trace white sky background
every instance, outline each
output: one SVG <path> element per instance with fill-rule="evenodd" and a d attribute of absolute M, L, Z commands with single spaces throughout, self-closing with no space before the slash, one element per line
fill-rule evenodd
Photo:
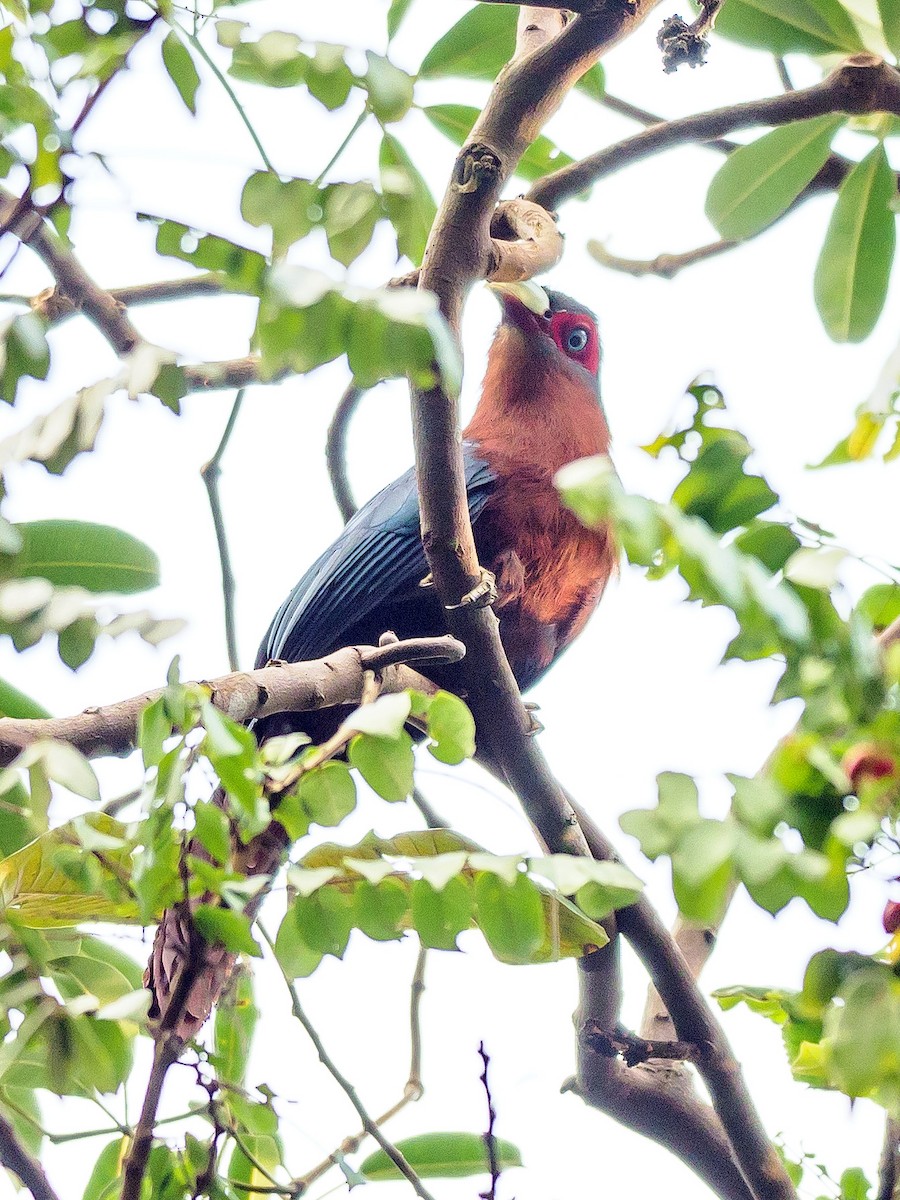
<path fill-rule="evenodd" d="M 869 464 L 816 473 L 804 470 L 845 434 L 897 339 L 897 288 L 873 337 L 859 348 L 829 342 L 812 305 L 812 273 L 831 209 L 829 198 L 816 199 L 751 245 L 667 280 L 637 280 L 600 269 L 583 250 L 590 236 L 626 256 L 649 257 L 712 240 L 702 201 L 720 156 L 697 147 L 654 159 L 603 182 L 589 202 L 565 206 L 566 260 L 548 280 L 597 309 L 604 340 L 603 392 L 625 486 L 663 498 L 674 483 L 670 464 L 653 462 L 638 449 L 668 423 L 688 382 L 706 370 L 724 390 L 735 421 L 759 450 L 758 462 L 792 510 L 832 530 L 855 552 L 900 561 L 894 504 L 900 468 Z M 725 612 L 684 605 L 677 580 L 651 584 L 627 567 L 579 643 L 534 692 L 546 730 L 541 743 L 558 774 L 615 839 L 669 916 L 668 867 L 651 868 L 617 828 L 617 813 L 654 802 L 656 773 L 680 769 L 700 777 L 706 812 L 720 814 L 727 793 L 721 772 L 753 773 L 796 713 L 766 708 L 776 671 L 767 665 L 716 667 L 733 625 Z M 425 1002 L 424 1098 L 388 1127 L 390 1137 L 446 1128 L 484 1129 L 477 1048 L 482 1037 L 489 1051 L 499 1134 L 521 1145 L 528 1168 L 503 1177 L 501 1196 L 532 1200 L 666 1193 L 679 1200 L 708 1193 L 673 1157 L 557 1091 L 573 1066 L 574 965 L 514 969 L 493 963 L 475 934 L 464 937 L 464 954 L 430 954 Z M 218 563 L 200 470 L 218 442 L 232 396 L 217 393 L 188 398 L 178 419 L 153 400 L 114 399 L 95 455 L 83 456 L 58 480 L 29 465 L 13 473 L 6 513 L 12 520 L 62 516 L 115 523 L 149 542 L 161 555 L 163 584 L 135 603 L 190 620 L 188 632 L 154 652 L 136 639 L 103 646 L 75 677 L 46 645 L 21 656 L 2 646 L 0 672 L 60 714 L 160 685 L 172 653 L 181 653 L 184 677 L 208 677 L 226 670 Z M 158 37 L 144 43 L 93 113 L 78 145 L 105 153 L 114 178 L 92 163 L 82 164 L 73 234 L 79 258 L 98 281 L 111 286 L 159 278 L 151 227 L 134 225 L 135 210 L 168 216 L 264 249 L 261 232 L 244 226 L 237 207 L 243 179 L 261 165 L 234 108 L 202 64 L 198 119 L 192 121 L 160 67 Z M 324 431 L 348 375 L 339 362 L 303 378 L 250 392 L 225 461 L 222 489 L 236 576 L 241 657 L 248 666 L 272 613 L 301 572 L 341 528 L 323 466 Z M 396 1100 L 406 1076 L 407 987 L 416 954 L 413 940 L 381 947 L 356 938 L 343 964 L 329 959 L 300 990 L 318 1029 L 373 1113 Z M 776 1028 L 738 1010 L 724 1019 L 768 1129 L 821 1157 L 835 1174 L 856 1163 L 876 1172 L 881 1112 L 791 1083 Z M 798 986 L 809 954 L 827 944 L 873 952 L 882 942 L 883 885 L 869 879 L 856 883 L 851 911 L 838 928 L 813 918 L 797 901 L 775 921 L 738 897 L 703 985 L 739 983 Z M 281 1106 L 291 1170 L 306 1170 L 358 1127 L 346 1101 L 319 1068 L 270 967 L 260 987 L 266 1012 L 248 1079 L 295 1101 Z M 669 116 L 774 93 L 780 87 L 768 57 L 716 40 L 707 68 L 663 76 L 653 37 L 670 4 L 606 61 L 609 91 Z M 277 169 L 315 177 L 358 113 L 355 100 L 332 117 L 303 92 L 236 87 Z M 193 361 L 246 354 L 253 319 L 250 300 L 222 297 L 133 310 L 141 333 Z M 425 755 L 420 782 L 452 825 L 505 853 L 532 849 L 532 835 L 510 801 L 474 770 L 446 771 Z M 390 383 L 369 394 L 352 429 L 349 467 L 358 498 L 365 498 L 408 466 L 412 456 L 405 388 Z M 234 13 L 258 26 L 383 50 L 385 0 L 334 0 L 326 6 L 272 0 Z M 90 325 L 72 321 L 54 332 L 52 378 L 0 415 L 0 435 L 115 369 L 112 353 Z M 569 154 L 587 153 L 636 129 L 581 95 L 573 95 L 547 130 Z M 409 70 L 466 6 L 417 0 L 392 53 Z M 466 413 L 476 401 L 497 305 L 480 287 L 472 295 L 464 324 Z M 415 111 L 396 132 L 439 195 L 455 149 Z M 415 809 L 371 800 L 341 828 L 342 841 L 421 826 Z M 62 1200 L 79 1196 L 101 1141 L 46 1151 Z M 354 283 L 378 285 L 395 272 L 391 237 L 385 228 L 349 274 Z M 376 173 L 378 133 L 373 121 L 356 138 L 331 179 Z M 447 81 L 418 86 L 419 103 L 480 102 L 487 87 Z M 50 282 L 42 266 L 24 249 L 3 281 L 9 290 L 33 293 Z M 47 1103 L 49 1125 L 107 1124 L 99 1110 Z M 626 1021 L 639 1021 L 646 980 L 628 956 Z M 101 772 L 110 796 L 138 782 L 136 764 L 111 762 Z M 483 1184 L 472 1180 L 429 1184 L 439 1200 L 473 1197 Z M 325 265 L 324 239 L 314 233 L 291 257 L 312 267 Z M 845 572 L 853 597 L 879 576 L 852 565 Z M 373 1200 L 411 1194 L 406 1184 L 379 1184 Z"/>

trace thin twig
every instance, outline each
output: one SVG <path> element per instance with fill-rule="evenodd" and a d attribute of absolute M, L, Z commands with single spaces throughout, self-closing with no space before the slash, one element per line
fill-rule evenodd
<path fill-rule="evenodd" d="M 126 307 L 190 298 L 200 295 L 213 294 L 227 294 L 222 279 L 217 273 L 210 272 L 174 279 L 109 289 L 109 294 L 115 302 Z M 0 303 L 12 303 L 26 305 L 49 324 L 59 324 L 82 311 L 68 296 L 61 292 L 58 286 L 52 286 L 33 296 L 7 293 L 0 296 Z"/>
<path fill-rule="evenodd" d="M 339 1069 L 328 1054 L 320 1037 L 303 1009 L 295 983 L 278 963 L 290 995 L 293 1014 L 303 1027 L 315 1047 L 320 1061 L 345 1094 L 357 1113 L 367 1134 L 373 1138 L 407 1180 L 421 1200 L 433 1200 L 424 1186 L 416 1173 L 399 1150 L 385 1137 L 360 1100 L 355 1088 Z M 274 955 L 274 941 L 266 930 L 258 924 L 259 932 Z"/>
<path fill-rule="evenodd" d="M 357 117 L 353 125 L 332 155 L 328 162 L 313 182 L 313 187 L 319 188 L 328 174 L 338 161 L 356 134 L 365 122 L 371 111 L 366 106 Z"/>
<path fill-rule="evenodd" d="M 625 166 L 675 146 L 695 142 L 710 142 L 734 131 L 761 125 L 779 125 L 830 113 L 861 114 L 880 111 L 900 113 L 900 72 L 875 55 L 861 53 L 847 59 L 821 83 L 789 93 L 726 107 L 664 122 L 543 177 L 533 185 L 527 196 L 549 210 Z M 828 163 L 830 180 L 835 164 Z"/>
<path fill-rule="evenodd" d="M 650 260 L 625 258 L 610 253 L 601 241 L 593 240 L 588 242 L 588 250 L 592 257 L 604 267 L 636 277 L 655 275 L 669 280 L 686 268 L 727 252 L 742 243 L 723 239 L 685 252 L 677 253 L 663 253 Z"/>
<path fill-rule="evenodd" d="M 410 1063 L 409 1074 L 400 1099 L 374 1121 L 381 1128 L 408 1105 L 421 1099 L 424 1092 L 421 1076 L 421 1027 L 420 1016 L 421 998 L 425 990 L 424 973 L 428 950 L 420 945 L 410 990 Z M 335 1151 L 307 1173 L 292 1181 L 298 1197 L 304 1195 L 315 1182 L 350 1154 L 356 1153 L 368 1135 L 368 1131 L 364 1129 L 345 1139 Z"/>
<path fill-rule="evenodd" d="M 212 517 L 220 562 L 226 644 L 229 667 L 232 672 L 239 671 L 235 619 L 235 578 L 232 569 L 225 522 L 222 510 L 219 489 L 222 459 L 231 437 L 244 399 L 246 389 L 241 388 L 237 393 L 220 441 L 212 458 L 201 468 L 200 473 L 206 488 Z"/>
<path fill-rule="evenodd" d="M 482 1060 L 483 1068 L 480 1078 L 486 1098 L 488 1114 L 488 1123 L 484 1138 L 490 1174 L 490 1183 L 487 1190 L 479 1194 L 480 1200 L 496 1200 L 496 1191 L 500 1176 L 501 1170 L 498 1160 L 496 1138 L 494 1132 L 496 1116 L 489 1084 L 488 1076 L 489 1058 L 483 1041 L 479 1041 L 478 1052 Z"/>
<path fill-rule="evenodd" d="M 4 1115 L 0 1113 L 0 1162 L 9 1171 L 16 1175 L 31 1193 L 34 1200 L 60 1200 L 45 1173 L 42 1164 L 30 1154 L 20 1141 L 12 1124 Z"/>
<path fill-rule="evenodd" d="M 326 445 L 326 464 L 335 501 L 345 522 L 349 521 L 357 510 L 348 475 L 347 464 L 347 438 L 350 424 L 357 411 L 365 390 L 351 381 L 342 395 L 328 429 Z"/>

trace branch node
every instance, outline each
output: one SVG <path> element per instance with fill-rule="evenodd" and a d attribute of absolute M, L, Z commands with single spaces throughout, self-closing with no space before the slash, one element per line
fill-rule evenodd
<path fill-rule="evenodd" d="M 474 143 L 465 146 L 457 158 L 454 170 L 453 187 L 460 195 L 479 191 L 484 186 L 490 187 L 502 174 L 502 164 L 496 152 L 486 145 Z"/>

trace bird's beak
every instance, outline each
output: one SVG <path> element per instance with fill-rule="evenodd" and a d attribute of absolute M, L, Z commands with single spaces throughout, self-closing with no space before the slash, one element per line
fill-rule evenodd
<path fill-rule="evenodd" d="M 507 312 L 511 306 L 507 305 L 509 300 L 517 302 L 535 316 L 542 317 L 546 315 L 550 308 L 550 300 L 545 290 L 532 280 L 520 282 L 493 282 L 486 284 L 497 295 Z"/>

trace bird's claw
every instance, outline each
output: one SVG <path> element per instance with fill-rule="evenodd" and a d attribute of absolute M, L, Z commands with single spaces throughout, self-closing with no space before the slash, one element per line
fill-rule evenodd
<path fill-rule="evenodd" d="M 481 608 L 492 606 L 497 600 L 498 596 L 495 575 L 481 566 L 480 571 L 480 580 L 471 590 L 464 595 L 458 603 L 444 606 L 449 611 L 456 610 L 468 607 Z"/>
<path fill-rule="evenodd" d="M 430 588 L 434 587 L 434 581 L 432 573 L 430 571 L 421 581 L 420 579 L 418 586 L 421 588 Z"/>
<path fill-rule="evenodd" d="M 536 736 L 544 731 L 545 727 L 541 721 L 536 717 L 535 712 L 539 709 L 539 705 L 533 701 L 524 701 L 524 707 L 529 719 L 529 727 L 525 732 L 526 737 L 532 737 Z"/>

